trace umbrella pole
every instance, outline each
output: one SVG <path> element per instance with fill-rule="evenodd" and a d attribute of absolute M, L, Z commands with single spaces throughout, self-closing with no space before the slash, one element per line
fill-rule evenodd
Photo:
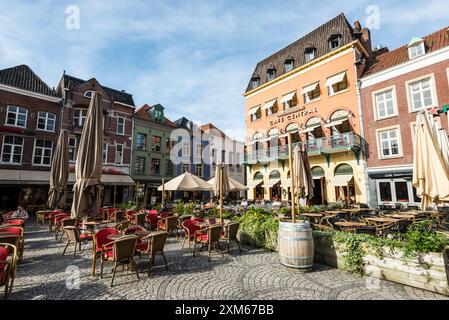
<path fill-rule="evenodd" d="M 165 180 L 166 179 L 162 178 L 162 198 L 161 203 L 163 207 L 165 201 L 164 197 L 165 193 L 165 189 L 164 184 L 165 184 Z"/>
<path fill-rule="evenodd" d="M 220 223 L 223 223 L 222 219 L 223 205 L 223 166 L 222 164 L 220 171 L 220 175 L 219 180 L 220 178 L 220 204 L 219 213 Z"/>
<path fill-rule="evenodd" d="M 295 223 L 295 201 L 294 182 L 293 162 L 292 159 L 292 140 L 291 133 L 289 133 L 288 136 L 288 143 L 289 163 L 291 180 L 291 188 L 292 208 L 292 222 Z"/>
<path fill-rule="evenodd" d="M 114 192 L 113 197 L 113 208 L 115 208 L 116 198 L 116 185 L 114 185 L 113 192 Z"/>

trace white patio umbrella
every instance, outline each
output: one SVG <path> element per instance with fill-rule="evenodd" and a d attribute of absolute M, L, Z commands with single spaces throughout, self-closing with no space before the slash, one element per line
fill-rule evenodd
<path fill-rule="evenodd" d="M 422 199 L 421 208 L 423 212 L 432 202 L 437 204 L 444 201 L 449 201 L 449 173 L 446 168 L 438 143 L 434 137 L 432 124 L 424 112 L 420 112 L 417 116 L 413 145 L 414 145 L 413 166 L 413 176 L 412 183 L 416 190 L 417 196 Z"/>
<path fill-rule="evenodd" d="M 230 187 L 229 192 L 232 192 L 245 191 L 249 188 L 239 182 L 233 178 L 229 176 L 228 177 Z M 215 177 L 214 177 L 209 180 L 207 182 L 213 186 L 215 182 Z"/>
<path fill-rule="evenodd" d="M 185 172 L 185 173 L 179 176 L 172 179 L 166 183 L 158 187 L 159 192 L 160 191 L 212 191 L 213 187 L 209 183 L 198 177 L 189 172 Z"/>

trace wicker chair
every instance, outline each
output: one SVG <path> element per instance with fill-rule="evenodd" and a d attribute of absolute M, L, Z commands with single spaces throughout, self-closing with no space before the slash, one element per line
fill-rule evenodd
<path fill-rule="evenodd" d="M 67 237 L 67 241 L 62 254 L 64 255 L 70 243 L 74 245 L 74 249 L 73 253 L 74 257 L 76 254 L 77 246 L 79 247 L 79 251 L 81 251 L 81 247 L 82 243 L 87 243 L 93 239 L 93 234 L 88 233 L 80 234 L 79 229 L 75 226 L 66 226 L 68 227 L 64 227 L 64 233 L 65 231 Z"/>
<path fill-rule="evenodd" d="M 71 226 L 77 226 L 78 224 L 78 219 L 76 218 L 66 218 L 62 219 L 58 227 L 55 227 L 55 236 L 56 240 L 58 240 L 57 238 L 59 231 L 61 234 L 59 241 L 63 240 L 62 239 L 64 234 L 64 227 Z"/>
<path fill-rule="evenodd" d="M 174 234 L 178 239 L 177 231 L 176 233 L 178 222 L 178 221 L 177 217 L 173 216 L 168 216 L 168 217 L 161 219 L 158 222 L 158 230 L 165 231 L 168 233 L 173 235 Z"/>
<path fill-rule="evenodd" d="M 221 236 L 221 239 L 226 241 L 228 249 L 228 253 L 230 253 L 230 243 L 232 242 L 236 243 L 241 253 L 241 249 L 239 240 L 237 239 L 237 235 L 239 227 L 239 223 L 235 222 L 231 222 L 224 227 L 224 232 Z"/>
<path fill-rule="evenodd" d="M 138 272 L 137 267 L 134 261 L 134 256 L 138 239 L 135 235 L 130 235 L 128 236 L 124 236 L 116 240 L 103 245 L 103 248 L 101 256 L 101 264 L 100 277 L 103 278 L 103 267 L 105 262 L 109 262 L 114 264 L 113 268 L 113 272 L 111 282 L 111 287 L 113 286 L 116 270 L 119 264 L 127 264 L 128 268 L 133 267 L 138 279 L 140 279 Z M 112 250 L 110 249 L 112 246 Z"/>
<path fill-rule="evenodd" d="M 132 219 L 133 224 L 136 225 L 144 225 L 146 218 L 146 214 L 144 213 L 137 213 Z"/>
<path fill-rule="evenodd" d="M 103 228 L 94 233 L 93 238 L 93 247 L 92 268 L 92 273 L 94 277 L 95 275 L 96 263 L 96 259 L 99 257 L 102 252 L 103 248 L 103 244 L 104 245 L 111 241 L 108 238 L 108 236 L 121 233 L 120 232 L 120 231 L 114 228 Z M 112 250 L 112 248 L 110 245 L 109 249 Z"/>
<path fill-rule="evenodd" d="M 182 225 L 183 222 L 187 220 L 191 220 L 193 216 L 191 215 L 184 215 L 180 217 L 178 217 L 177 231 L 179 231 L 180 236 L 183 236 L 184 229 Z"/>
<path fill-rule="evenodd" d="M 0 242 L 3 242 L 12 244 L 16 246 L 18 258 L 18 263 L 22 262 L 24 249 L 24 230 L 22 227 L 5 225 L 4 226 L 0 226 L 0 237 L 2 238 Z M 10 236 L 2 235 L 2 233 L 7 233 L 14 234 Z"/>
<path fill-rule="evenodd" d="M 380 237 L 384 237 L 391 233 L 391 232 L 395 225 L 395 223 L 387 222 L 389 223 L 385 223 L 381 224 L 375 226 L 376 230 L 376 235 Z"/>
<path fill-rule="evenodd" d="M 182 248 L 184 248 L 185 242 L 188 241 L 188 245 L 189 251 L 190 253 L 191 243 L 193 240 L 194 242 L 194 236 L 196 231 L 200 230 L 201 228 L 196 225 L 196 221 L 192 219 L 188 220 L 186 220 L 182 222 L 182 226 L 184 230 L 184 239 L 182 244 Z"/>
<path fill-rule="evenodd" d="M 121 232 L 127 229 L 130 225 L 131 224 L 130 221 L 126 220 L 121 222 L 115 225 L 115 229 L 119 230 Z"/>
<path fill-rule="evenodd" d="M 213 246 L 220 248 L 219 242 L 222 230 L 222 224 L 216 224 L 218 225 L 213 225 L 209 227 L 202 230 L 195 231 L 194 237 L 193 256 L 195 256 L 196 243 L 201 243 L 203 247 L 207 245 L 208 247 L 208 260 L 210 263 L 211 257 L 211 252 Z M 222 251 L 220 249 L 222 256 L 224 256 Z M 202 247 L 200 250 L 201 251 Z"/>
<path fill-rule="evenodd" d="M 23 219 L 17 218 L 13 218 L 5 221 L 5 224 L 11 226 L 15 226 L 19 227 L 24 228 L 25 224 L 25 220 Z"/>
<path fill-rule="evenodd" d="M 2 243 L 0 240 L 0 285 L 5 287 L 4 295 L 5 301 L 12 291 L 15 275 L 18 257 L 17 254 L 17 247 L 9 243 Z"/>
<path fill-rule="evenodd" d="M 148 255 L 150 259 L 150 263 L 148 272 L 148 276 L 150 275 L 151 267 L 154 263 L 155 257 L 157 255 L 162 255 L 167 271 L 168 267 L 164 252 L 164 248 L 168 234 L 166 231 L 159 231 L 142 238 L 143 243 L 137 245 L 136 249 L 139 255 L 144 254 Z"/>

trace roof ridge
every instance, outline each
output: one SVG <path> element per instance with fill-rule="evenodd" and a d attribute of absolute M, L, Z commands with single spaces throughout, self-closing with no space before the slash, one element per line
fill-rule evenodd
<path fill-rule="evenodd" d="M 18 65 L 7 68 L 0 70 L 0 74 L 2 74 L 7 78 L 1 83 L 11 86 L 28 91 L 30 91 L 42 94 L 49 96 L 56 96 L 56 90 L 48 85 L 42 78 L 38 76 L 36 72 L 29 66 L 25 64 Z"/>

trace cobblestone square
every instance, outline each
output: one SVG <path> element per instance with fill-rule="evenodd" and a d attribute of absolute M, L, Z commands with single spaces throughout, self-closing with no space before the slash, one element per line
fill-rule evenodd
<path fill-rule="evenodd" d="M 74 257 L 70 246 L 65 256 L 61 256 L 65 242 L 57 242 L 47 228 L 27 226 L 24 261 L 18 266 L 11 300 L 20 299 L 145 299 L 149 300 L 180 299 L 217 299 L 221 300 L 238 299 L 258 300 L 263 299 L 292 299 L 297 300 L 316 299 L 320 300 L 335 299 L 341 300 L 354 299 L 447 299 L 447 297 L 406 286 L 367 277 L 362 277 L 323 265 L 315 265 L 313 272 L 304 274 L 288 270 L 280 265 L 277 253 L 244 246 L 241 254 L 236 247 L 223 257 L 217 252 L 213 254 L 211 264 L 207 260 L 207 252 L 203 252 L 195 257 L 185 248 L 181 250 L 181 241 L 171 237 L 167 240 L 165 252 L 170 270 L 166 270 L 161 257 L 157 257 L 149 278 L 146 271 L 147 257 L 136 258 L 140 273 L 140 281 L 131 271 L 118 269 L 114 287 L 110 288 L 111 266 L 106 264 L 104 280 L 99 277 L 99 263 L 97 263 L 97 276 L 93 278 L 91 270 L 91 243 L 83 247 L 84 251 Z M 74 281 L 79 269 L 79 290 Z"/>

